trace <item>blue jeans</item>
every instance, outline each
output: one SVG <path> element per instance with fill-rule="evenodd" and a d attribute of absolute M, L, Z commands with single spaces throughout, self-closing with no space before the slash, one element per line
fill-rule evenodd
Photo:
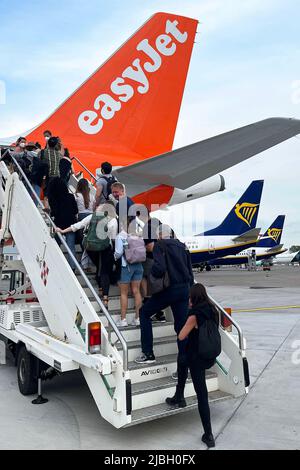
<path fill-rule="evenodd" d="M 75 242 L 75 232 L 70 232 L 65 234 L 66 242 L 68 246 L 72 252 L 76 259 Z M 68 254 L 68 261 L 70 265 L 73 270 L 75 269 L 75 264 L 74 262 Z"/>
<path fill-rule="evenodd" d="M 189 284 L 181 284 L 179 285 L 174 285 L 159 293 L 154 295 L 144 304 L 140 310 L 140 318 L 141 336 L 142 352 L 147 355 L 153 353 L 153 335 L 151 317 L 153 315 L 158 311 L 162 310 L 169 306 L 171 307 L 174 319 L 174 328 L 177 336 L 186 322 L 187 318 L 189 301 Z M 179 356 L 184 356 L 186 348 L 186 340 L 182 341 L 177 340 Z"/>
<path fill-rule="evenodd" d="M 32 185 L 35 192 L 39 199 L 40 199 L 41 187 L 39 185 L 35 184 Z M 37 200 L 32 196 L 33 199 L 35 204 L 38 205 Z"/>
<path fill-rule="evenodd" d="M 92 214 L 91 212 L 87 212 L 83 213 L 79 213 L 78 216 L 78 221 L 81 221 L 88 216 Z"/>
<path fill-rule="evenodd" d="M 134 263 L 130 265 L 129 264 L 125 267 L 122 266 L 121 273 L 121 277 L 119 281 L 120 284 L 129 284 L 133 281 L 141 281 L 143 277 L 143 270 L 142 263 Z"/>

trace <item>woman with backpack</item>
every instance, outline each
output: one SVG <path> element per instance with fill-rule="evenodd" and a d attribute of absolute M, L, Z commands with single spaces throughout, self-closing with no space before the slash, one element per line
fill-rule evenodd
<path fill-rule="evenodd" d="M 117 326 L 122 327 L 127 327 L 128 325 L 126 317 L 128 306 L 128 301 L 129 285 L 130 287 L 135 300 L 135 317 L 131 325 L 140 326 L 139 311 L 142 304 L 142 299 L 140 289 L 141 283 L 143 276 L 143 268 L 142 264 L 146 259 L 146 251 L 143 238 L 137 235 L 135 218 L 129 217 L 123 221 L 120 221 L 121 229 L 120 233 L 116 236 L 115 251 L 115 260 L 121 259 L 121 276 L 119 281 L 121 308 L 121 318 L 117 321 Z"/>
<path fill-rule="evenodd" d="M 84 228 L 86 232 L 83 241 L 83 245 L 89 257 L 97 268 L 96 277 L 99 289 L 99 293 L 106 308 L 108 308 L 109 298 L 110 278 L 113 268 L 114 263 L 113 248 L 114 241 L 117 235 L 118 225 L 115 213 L 115 209 L 113 203 L 108 203 L 100 205 L 96 208 L 95 212 L 89 215 L 80 221 L 71 225 L 63 230 L 56 228 L 57 232 L 64 234 L 73 233 Z"/>
<path fill-rule="evenodd" d="M 198 408 L 204 430 L 202 441 L 209 447 L 215 447 L 214 437 L 212 431 L 205 373 L 206 369 L 210 369 L 216 363 L 216 358 L 220 353 L 220 340 L 218 331 L 219 317 L 217 310 L 211 302 L 205 288 L 202 284 L 194 284 L 190 290 L 190 298 L 188 318 L 184 326 L 181 330 L 178 336 L 179 341 L 186 341 L 186 363 L 181 365 L 178 369 L 178 382 L 175 394 L 172 398 L 167 398 L 166 402 L 172 406 L 185 407 L 184 390 L 189 368 L 194 387 L 197 395 L 198 404 Z M 212 344 L 199 344 L 199 341 L 205 341 L 205 330 L 203 337 L 202 330 L 208 328 L 207 323 L 210 323 L 211 339 Z"/>

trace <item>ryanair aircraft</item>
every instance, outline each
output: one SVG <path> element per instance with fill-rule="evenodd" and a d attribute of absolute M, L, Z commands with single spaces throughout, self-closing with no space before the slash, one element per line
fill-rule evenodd
<path fill-rule="evenodd" d="M 286 252 L 275 257 L 273 261 L 274 264 L 290 264 L 299 263 L 300 266 L 300 251 L 291 253 L 289 251 L 285 250 Z"/>
<path fill-rule="evenodd" d="M 255 245 L 246 250 L 244 249 L 238 254 L 215 259 L 209 262 L 210 265 L 230 265 L 247 264 L 250 256 L 255 255 L 256 260 L 260 261 L 272 258 L 287 251 L 280 242 L 282 235 L 285 218 L 285 215 L 279 215 L 273 223 Z"/>
<path fill-rule="evenodd" d="M 187 246 L 191 254 L 192 262 L 193 266 L 201 266 L 206 265 L 208 270 L 210 270 L 209 261 L 214 259 L 236 254 L 243 250 L 256 244 L 260 231 L 259 227 L 255 229 L 259 210 L 264 180 L 258 180 L 252 182 L 248 188 L 220 225 L 214 229 L 206 231 L 204 233 L 191 237 L 180 238 Z"/>

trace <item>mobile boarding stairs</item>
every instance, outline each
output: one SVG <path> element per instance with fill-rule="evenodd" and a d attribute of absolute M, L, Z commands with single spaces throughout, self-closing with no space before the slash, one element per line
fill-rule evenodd
<path fill-rule="evenodd" d="M 55 238 L 55 227 L 51 219 L 43 210 L 43 205 L 35 195 L 29 182 L 15 160 L 15 172 L 11 173 L 5 163 L 0 161 L 0 201 L 2 217 L 0 234 L 1 246 L 1 271 L 21 272 L 24 280 L 23 285 L 6 296 L 2 294 L 0 298 L 0 336 L 15 355 L 19 387 L 23 395 L 36 394 L 38 387 L 38 378 L 45 378 L 52 371 L 62 373 L 77 369 L 81 370 L 102 417 L 118 428 L 124 427 L 190 410 L 198 406 L 192 382 L 188 380 L 185 391 L 187 404 L 185 408 L 170 408 L 165 402 L 166 397 L 174 395 L 176 384 L 172 376 L 177 366 L 177 344 L 170 311 L 165 311 L 167 323 L 153 324 L 155 364 L 136 364 L 133 359 L 140 354 L 140 331 L 138 327 L 117 328 L 115 321 L 119 314 L 120 307 L 117 287 L 111 287 L 108 311 L 98 296 L 97 285 L 93 275 L 85 273 L 70 251 L 63 236 L 57 235 L 62 245 L 60 247 Z M 249 378 L 243 333 L 240 328 L 221 306 L 214 302 L 220 314 L 220 332 L 222 340 L 222 352 L 215 366 L 207 372 L 207 383 L 210 401 L 240 396 L 248 392 Z M 3 247 L 10 239 L 16 246 L 22 261 L 3 261 Z M 231 334 L 223 326 L 225 317 L 235 328 L 236 335 Z M 76 274 L 71 270 L 65 255 L 72 256 L 76 264 Z M 129 298 L 128 322 L 134 317 L 133 299 Z M 29 284 L 31 293 L 26 293 Z"/>

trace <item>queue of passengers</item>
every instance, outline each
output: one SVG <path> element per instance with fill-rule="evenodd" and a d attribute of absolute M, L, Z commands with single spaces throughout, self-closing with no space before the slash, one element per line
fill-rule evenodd
<path fill-rule="evenodd" d="M 96 268 L 96 278 L 99 289 L 99 294 L 105 306 L 109 308 L 109 285 L 118 283 L 120 290 L 121 315 L 116 324 L 121 328 L 127 328 L 128 295 L 130 289 L 135 299 L 135 316 L 131 324 L 141 329 L 141 344 L 142 354 L 134 361 L 139 364 L 150 364 L 156 361 L 153 349 L 152 321 L 167 322 L 163 310 L 170 306 L 174 319 L 174 328 L 177 335 L 178 352 L 177 365 L 177 383 L 175 395 L 165 400 L 171 407 L 186 407 L 184 391 L 189 369 L 197 396 L 199 412 L 204 430 L 202 441 L 212 448 L 215 444 L 211 426 L 205 371 L 214 365 L 216 358 L 199 357 L 198 338 L 198 330 L 207 321 L 211 321 L 218 326 L 218 313 L 209 298 L 203 285 L 195 284 L 189 252 L 184 244 L 178 240 L 170 227 L 149 216 L 148 212 L 136 212 L 139 216 L 131 215 L 130 209 L 134 204 L 133 200 L 127 196 L 125 186 L 112 175 L 112 165 L 108 162 L 101 163 L 101 176 L 97 179 L 95 196 L 93 195 L 90 183 L 84 178 L 80 178 L 74 195 L 69 190 L 68 183 L 73 170 L 71 157 L 58 137 L 53 137 L 50 131 L 44 131 L 45 145 L 44 149 L 37 143 L 27 142 L 23 137 L 19 138 L 11 155 L 16 159 L 31 183 L 38 197 L 44 192 L 44 203 L 55 223 L 57 232 L 65 236 L 66 243 L 76 258 L 75 248 L 77 241 L 82 245 L 83 257 L 88 257 Z M 75 273 L 76 269 L 74 261 L 70 255 L 69 264 Z"/>

